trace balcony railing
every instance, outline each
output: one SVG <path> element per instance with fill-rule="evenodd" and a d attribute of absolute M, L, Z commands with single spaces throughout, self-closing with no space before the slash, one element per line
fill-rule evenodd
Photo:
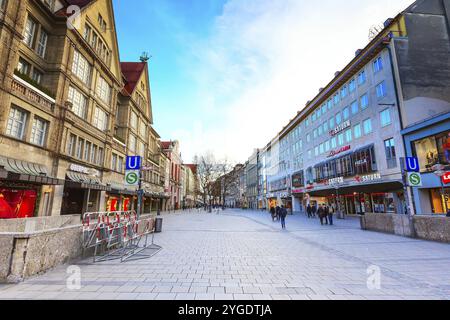
<path fill-rule="evenodd" d="M 23 96 L 27 100 L 33 103 L 37 104 L 45 109 L 48 109 L 48 111 L 52 112 L 54 108 L 55 100 L 47 95 L 24 80 L 15 75 L 14 74 L 11 87 L 13 91 Z"/>

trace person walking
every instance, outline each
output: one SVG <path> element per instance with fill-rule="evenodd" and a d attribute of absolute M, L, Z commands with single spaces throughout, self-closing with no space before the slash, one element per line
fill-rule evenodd
<path fill-rule="evenodd" d="M 328 221 L 331 226 L 333 225 L 333 220 L 334 210 L 333 206 L 327 206 L 327 208 L 328 214 L 327 212 L 328 217 Z"/>
<path fill-rule="evenodd" d="M 280 206 L 277 206 L 276 209 L 276 213 L 277 221 L 280 221 L 280 213 L 281 209 Z"/>
<path fill-rule="evenodd" d="M 286 223 L 285 221 L 288 213 L 285 207 L 283 205 L 280 210 L 280 219 L 281 221 L 282 229 L 286 229 Z"/>
<path fill-rule="evenodd" d="M 316 217 L 317 209 L 318 211 L 317 205 L 318 204 L 314 204 L 312 208 L 312 214 L 314 219 Z"/>
<path fill-rule="evenodd" d="M 319 205 L 319 207 L 317 211 L 318 217 L 319 215 L 321 225 L 324 225 L 324 217 L 326 221 L 326 224 L 328 224 L 327 217 L 327 215 L 326 215 L 324 207 L 321 205 Z"/>
<path fill-rule="evenodd" d="M 276 216 L 275 208 L 273 206 L 272 208 L 271 206 L 270 211 L 272 218 L 273 222 L 275 222 Z"/>
<path fill-rule="evenodd" d="M 307 210 L 307 215 L 309 219 L 312 217 L 312 208 L 310 204 L 308 203 L 307 209 L 306 212 Z"/>

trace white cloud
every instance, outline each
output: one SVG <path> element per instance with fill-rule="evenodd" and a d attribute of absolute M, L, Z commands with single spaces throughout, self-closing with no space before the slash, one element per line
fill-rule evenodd
<path fill-rule="evenodd" d="M 186 161 L 196 154 L 211 149 L 221 158 L 224 154 L 236 161 L 244 162 L 255 148 L 262 147 L 270 141 L 306 103 L 310 100 L 333 78 L 333 74 L 344 67 L 352 58 L 356 50 L 365 46 L 368 42 L 369 27 L 381 24 L 388 18 L 394 16 L 410 4 L 412 0 L 352 0 L 348 1 L 326 0 L 318 2 L 303 0 L 230 0 L 225 6 L 222 15 L 217 18 L 209 39 L 199 39 L 190 45 L 191 58 L 185 67 L 190 70 L 198 89 L 198 117 L 205 120 L 196 124 L 193 132 L 179 131 Z"/>

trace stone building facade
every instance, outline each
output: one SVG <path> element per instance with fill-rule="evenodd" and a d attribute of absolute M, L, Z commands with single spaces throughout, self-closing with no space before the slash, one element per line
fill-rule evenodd
<path fill-rule="evenodd" d="M 112 0 L 75 1 L 71 0 L 2 0 L 0 10 L 0 97 L 0 190 L 3 214 L 21 217 L 78 214 L 89 211 L 122 210 L 135 208 L 136 189 L 124 187 L 124 162 L 127 155 L 143 155 L 145 165 L 154 167 L 143 175 L 148 199 L 146 210 L 151 210 L 164 195 L 157 142 L 159 137 L 152 127 L 151 97 L 147 62 L 120 64 Z M 138 119 L 133 116 L 134 111 Z"/>

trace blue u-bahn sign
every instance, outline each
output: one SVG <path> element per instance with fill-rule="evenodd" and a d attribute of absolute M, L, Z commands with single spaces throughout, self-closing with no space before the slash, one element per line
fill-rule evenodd
<path fill-rule="evenodd" d="M 420 166 L 419 161 L 417 157 L 410 157 L 406 158 L 406 168 L 407 172 L 420 172 Z"/>
<path fill-rule="evenodd" d="M 126 170 L 141 170 L 142 160 L 140 156 L 128 156 L 126 159 Z"/>

